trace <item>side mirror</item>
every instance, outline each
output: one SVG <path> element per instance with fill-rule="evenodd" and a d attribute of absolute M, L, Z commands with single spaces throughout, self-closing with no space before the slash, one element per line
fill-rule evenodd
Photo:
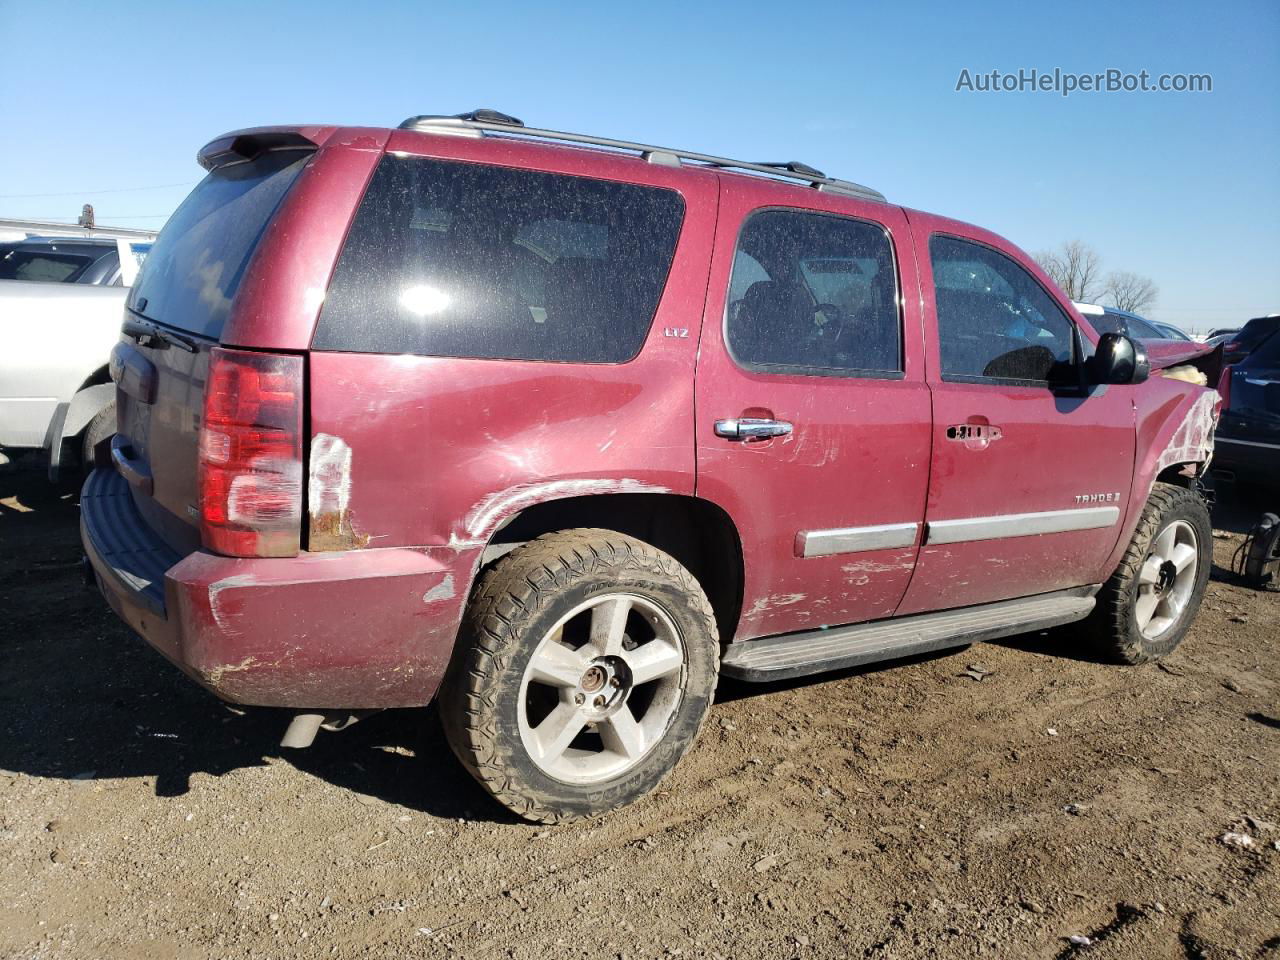
<path fill-rule="evenodd" d="M 1147 380 L 1150 373 L 1149 357 L 1141 344 L 1124 335 L 1116 333 L 1106 333 L 1101 336 L 1090 362 L 1091 379 L 1097 384 L 1138 384 Z"/>

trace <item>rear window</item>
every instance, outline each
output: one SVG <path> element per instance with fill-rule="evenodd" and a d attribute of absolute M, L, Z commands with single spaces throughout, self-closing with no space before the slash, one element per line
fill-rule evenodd
<path fill-rule="evenodd" d="M 213 339 L 219 338 L 246 266 L 276 209 L 312 153 L 308 151 L 271 151 L 250 162 L 236 163 L 214 169 L 177 209 L 145 256 L 145 264 L 132 290 L 130 309 L 148 318 Z"/>
<path fill-rule="evenodd" d="M 637 354 L 651 325 L 671 264 L 684 210 L 683 199 L 672 190 L 571 176 L 425 158 L 388 156 L 381 161 L 358 211 L 326 297 L 313 345 L 318 350 L 600 363 L 624 362 Z"/>
<path fill-rule="evenodd" d="M 1271 333 L 1280 328 L 1280 317 L 1273 317 L 1269 316 L 1250 319 L 1245 325 L 1234 337 L 1236 341 L 1251 347 L 1255 345 Z"/>
<path fill-rule="evenodd" d="M 51 282 L 73 282 L 93 260 L 91 257 L 49 252 L 11 251 L 0 260 L 0 279 L 8 279 Z"/>
<path fill-rule="evenodd" d="M 1263 368 L 1274 369 L 1280 369 L 1280 332 L 1274 332 L 1243 361 L 1238 365 L 1242 368 L 1251 369 Z"/>

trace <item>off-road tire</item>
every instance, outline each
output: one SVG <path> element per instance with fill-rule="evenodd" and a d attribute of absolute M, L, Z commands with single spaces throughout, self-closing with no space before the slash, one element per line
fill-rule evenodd
<path fill-rule="evenodd" d="M 541 823 L 557 823 L 597 815 L 633 802 L 654 789 L 693 744 L 712 704 L 719 668 L 719 641 L 712 607 L 695 578 L 669 554 L 631 537 L 603 529 L 575 529 L 543 535 L 511 551 L 484 574 L 470 601 L 456 651 L 440 695 L 440 713 L 446 738 L 462 764 L 494 798 L 523 818 Z M 685 658 L 681 673 L 681 699 L 664 734 L 633 767 L 608 780 L 591 784 L 571 784 L 552 778 L 536 765 L 523 745 L 518 727 L 522 677 L 538 643 L 563 615 L 593 596 L 616 592 L 639 595 L 663 608 L 682 634 Z"/>
<path fill-rule="evenodd" d="M 1099 592 L 1095 608 L 1086 624 L 1095 652 L 1103 659 L 1121 664 L 1138 664 L 1162 657 L 1173 651 L 1184 637 L 1198 610 L 1207 586 L 1212 564 L 1212 526 L 1205 500 L 1196 492 L 1183 486 L 1156 482 L 1119 566 Z M 1175 623 L 1154 639 L 1144 637 L 1138 626 L 1135 610 L 1140 570 L 1157 536 L 1178 519 L 1190 523 L 1196 535 L 1198 551 L 1195 585 L 1189 600 Z"/>

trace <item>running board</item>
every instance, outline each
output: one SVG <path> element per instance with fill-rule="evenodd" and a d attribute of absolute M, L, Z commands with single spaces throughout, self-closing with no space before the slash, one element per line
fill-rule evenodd
<path fill-rule="evenodd" d="M 745 641 L 730 645 L 722 660 L 721 675 L 756 682 L 785 679 L 914 655 L 1048 628 L 1084 619 L 1094 608 L 1096 587 L 1087 587 L 1024 598 L 912 616 Z"/>

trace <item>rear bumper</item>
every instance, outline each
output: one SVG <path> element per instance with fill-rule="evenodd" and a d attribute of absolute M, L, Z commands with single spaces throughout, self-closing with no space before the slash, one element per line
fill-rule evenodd
<path fill-rule="evenodd" d="M 1216 472 L 1229 474 L 1242 480 L 1280 488 L 1280 443 L 1275 443 L 1232 438 L 1219 432 L 1215 438 L 1215 450 L 1212 468 Z"/>
<path fill-rule="evenodd" d="M 347 709 L 417 706 L 431 701 L 444 674 L 457 633 L 474 555 L 445 548 L 364 550 L 302 554 L 292 559 L 236 559 L 199 551 L 182 556 L 172 551 L 145 523 L 135 507 L 126 481 L 112 469 L 97 469 L 87 479 L 81 497 L 81 537 L 98 586 L 115 612 L 149 643 L 199 683 L 226 701 L 263 706 Z"/>

